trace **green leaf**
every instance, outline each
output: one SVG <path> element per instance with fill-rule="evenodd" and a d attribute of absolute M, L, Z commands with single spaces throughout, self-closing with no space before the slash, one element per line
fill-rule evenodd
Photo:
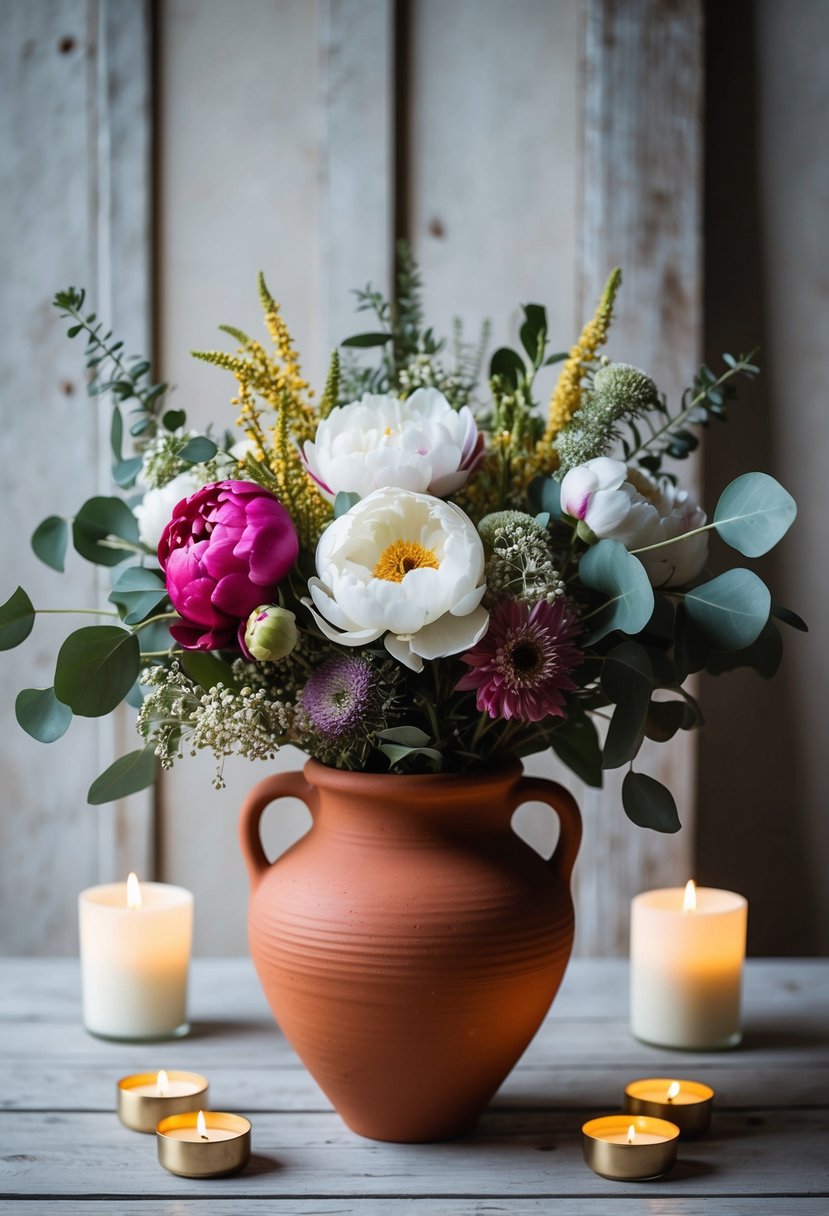
<path fill-rule="evenodd" d="M 439 769 L 443 759 L 441 753 L 433 748 L 423 747 L 408 747 L 392 743 L 379 744 L 377 749 L 388 757 L 391 766 L 412 755 L 422 755 L 435 762 L 435 768 Z"/>
<path fill-rule="evenodd" d="M 113 465 L 112 472 L 113 479 L 118 486 L 124 488 L 131 486 L 142 464 L 142 458 L 137 456 L 118 461 Z"/>
<path fill-rule="evenodd" d="M 536 368 L 541 365 L 547 338 L 547 319 L 545 307 L 537 304 L 529 304 L 524 307 L 525 321 L 520 330 L 520 339 L 525 351 Z"/>
<path fill-rule="evenodd" d="M 178 453 L 178 456 L 189 463 L 194 464 L 203 463 L 210 460 L 216 455 L 218 448 L 216 444 L 205 436 L 197 436 L 185 443 Z"/>
<path fill-rule="evenodd" d="M 716 530 L 725 542 L 746 556 L 757 557 L 766 553 L 784 536 L 796 517 L 797 507 L 793 497 L 772 477 L 762 472 L 752 472 L 740 476 L 726 487 L 717 504 L 713 519 Z"/>
<path fill-rule="evenodd" d="M 557 352 L 547 357 L 544 362 L 544 366 L 549 366 L 563 361 L 569 357 L 569 351 L 563 351 L 561 352 Z"/>
<path fill-rule="evenodd" d="M 616 705 L 604 744 L 602 765 L 604 769 L 617 768 L 629 762 L 636 756 L 643 741 L 651 694 L 654 684 L 652 667 L 647 651 L 637 643 L 631 641 L 620 644 L 606 656 L 602 670 L 601 685 L 604 692 Z"/>
<path fill-rule="evenodd" d="M 705 670 L 714 675 L 719 675 L 740 668 L 748 667 L 754 669 L 763 679 L 771 679 L 776 673 L 782 661 L 783 653 L 783 644 L 780 631 L 771 618 L 766 624 L 757 639 L 748 647 L 741 650 L 712 653 Z"/>
<path fill-rule="evenodd" d="M 651 701 L 648 710 L 645 725 L 645 734 L 649 739 L 659 742 L 668 742 L 680 729 L 687 728 L 685 724 L 690 720 L 685 701 L 670 700 L 668 701 Z"/>
<path fill-rule="evenodd" d="M 184 410 L 177 410 L 173 409 L 164 413 L 162 420 L 163 427 L 171 433 L 183 426 L 186 420 L 186 414 Z"/>
<path fill-rule="evenodd" d="M 91 805 L 102 805 L 140 791 L 154 784 L 157 770 L 157 762 L 154 751 L 154 745 L 150 745 L 132 752 L 118 759 L 103 772 L 92 784 L 88 792 L 87 799 Z"/>
<path fill-rule="evenodd" d="M 673 833 L 679 830 L 681 826 L 675 802 L 669 790 L 659 782 L 644 774 L 630 771 L 625 775 L 622 788 L 623 807 L 629 819 L 639 826 L 665 833 Z"/>
<path fill-rule="evenodd" d="M 510 348 L 502 347 L 494 352 L 490 362 L 490 377 L 499 376 L 508 385 L 514 388 L 526 377 L 526 370 L 524 362 L 520 355 Z"/>
<path fill-rule="evenodd" d="M 588 785 L 597 788 L 602 786 L 602 756 L 595 725 L 586 714 L 573 714 L 553 732 L 551 739 L 553 749 L 560 760 Z"/>
<path fill-rule="evenodd" d="M 336 494 L 333 506 L 333 510 L 334 518 L 336 519 L 345 514 L 360 500 L 359 494 L 352 492 L 340 491 Z"/>
<path fill-rule="evenodd" d="M 57 516 L 50 516 L 42 521 L 35 530 L 30 541 L 33 551 L 45 564 L 62 573 L 65 567 L 65 558 L 69 537 L 69 524 L 64 518 Z"/>
<path fill-rule="evenodd" d="M 210 652 L 189 650 L 178 656 L 181 664 L 185 672 L 193 682 L 207 691 L 220 683 L 227 688 L 234 689 L 238 687 L 238 683 L 230 666 Z"/>
<path fill-rule="evenodd" d="M 43 743 L 51 743 L 61 737 L 69 727 L 73 717 L 71 709 L 56 698 L 54 688 L 44 689 L 24 689 L 18 695 L 15 702 L 15 713 L 18 723 L 30 736 Z"/>
<path fill-rule="evenodd" d="M 534 478 L 530 483 L 527 491 L 529 504 L 533 512 L 537 514 L 546 513 L 555 521 L 561 517 L 560 492 L 560 484 L 556 479 L 542 475 Z"/>
<path fill-rule="evenodd" d="M 711 653 L 709 643 L 701 631 L 690 618 L 683 603 L 681 601 L 677 606 L 674 623 L 674 659 L 677 683 L 683 684 L 688 675 L 701 671 L 705 668 Z"/>
<path fill-rule="evenodd" d="M 615 629 L 633 635 L 644 629 L 654 610 L 654 594 L 643 565 L 618 542 L 604 538 L 587 550 L 579 564 L 579 576 L 586 586 L 603 592 L 611 597 L 591 621 L 591 631 L 584 644 L 593 644 Z"/>
<path fill-rule="evenodd" d="M 384 345 L 391 341 L 393 335 L 391 333 L 379 332 L 369 332 L 351 336 L 339 344 L 343 347 L 356 348 L 365 348 L 376 347 Z"/>
<path fill-rule="evenodd" d="M 0 608 L 0 650 L 12 649 L 22 643 L 31 633 L 36 615 L 32 604 L 24 589 L 20 586 Z"/>
<path fill-rule="evenodd" d="M 793 611 L 780 605 L 773 604 L 771 611 L 772 615 L 791 627 L 801 632 L 808 633 L 809 629 L 805 621 L 797 614 Z"/>
<path fill-rule="evenodd" d="M 74 546 L 77 552 L 87 560 L 96 564 L 110 566 L 117 565 L 125 559 L 125 549 L 105 543 L 110 537 L 124 540 L 131 544 L 138 544 L 138 526 L 134 516 L 124 501 L 115 497 L 94 497 L 85 502 L 73 521 L 72 532 Z"/>
<path fill-rule="evenodd" d="M 128 625 L 137 624 L 152 612 L 167 596 L 166 586 L 160 574 L 153 570 L 136 566 L 125 569 L 117 579 L 109 596 L 109 601 L 125 609 L 124 623 Z"/>
<path fill-rule="evenodd" d="M 417 749 L 429 744 L 430 736 L 419 728 L 412 726 L 400 726 L 378 732 L 378 737 L 390 742 Z"/>
<path fill-rule="evenodd" d="M 771 603 L 770 593 L 760 578 L 750 570 L 736 567 L 687 593 L 684 602 L 687 613 L 702 632 L 713 649 L 726 651 L 739 650 L 751 645 L 758 636 L 769 618 Z"/>
<path fill-rule="evenodd" d="M 76 715 L 87 717 L 102 716 L 112 711 L 125 697 L 138 676 L 140 665 L 140 649 L 137 636 L 117 626 L 93 626 L 77 630 L 65 640 L 58 654 L 55 681 L 55 692 L 60 701 L 69 706 Z"/>
<path fill-rule="evenodd" d="M 113 407 L 110 431 L 110 440 L 111 450 L 115 461 L 120 462 L 122 458 L 123 426 L 123 417 L 120 409 L 117 405 Z"/>

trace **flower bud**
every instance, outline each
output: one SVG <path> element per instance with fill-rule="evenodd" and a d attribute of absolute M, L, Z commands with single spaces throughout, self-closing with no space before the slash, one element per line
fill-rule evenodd
<path fill-rule="evenodd" d="M 295 614 L 286 609 L 271 604 L 260 606 L 251 613 L 248 619 L 244 637 L 245 646 L 252 657 L 260 661 L 278 661 L 292 652 L 298 642 L 298 633 L 295 623 Z"/>

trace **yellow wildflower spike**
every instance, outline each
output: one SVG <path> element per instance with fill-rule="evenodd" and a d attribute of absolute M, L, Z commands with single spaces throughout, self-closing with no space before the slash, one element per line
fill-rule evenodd
<path fill-rule="evenodd" d="M 581 384 L 586 367 L 593 361 L 599 348 L 606 342 L 612 316 L 613 305 L 622 279 L 621 270 L 616 267 L 611 273 L 604 287 L 595 315 L 584 327 L 577 343 L 571 350 L 565 362 L 550 400 L 547 425 L 539 446 L 549 449 L 559 431 L 569 423 L 581 405 Z"/>

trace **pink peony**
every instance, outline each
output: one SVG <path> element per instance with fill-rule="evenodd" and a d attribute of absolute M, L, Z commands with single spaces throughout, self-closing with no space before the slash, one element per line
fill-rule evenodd
<path fill-rule="evenodd" d="M 537 721 L 549 716 L 564 716 L 564 693 L 577 687 L 569 673 L 583 661 L 583 655 L 571 642 L 578 628 L 562 597 L 551 604 L 543 600 L 531 606 L 511 601 L 499 602 L 492 611 L 487 633 L 462 659 L 472 670 L 463 675 L 456 685 L 456 690 L 477 690 L 477 708 L 495 718 Z"/>
<path fill-rule="evenodd" d="M 169 628 L 174 639 L 186 649 L 211 650 L 235 646 L 252 610 L 274 598 L 275 588 L 295 563 L 299 547 L 296 531 L 287 510 L 270 492 L 251 482 L 223 481 L 207 485 L 177 504 L 159 542 L 158 556 L 171 602 L 183 620 Z"/>

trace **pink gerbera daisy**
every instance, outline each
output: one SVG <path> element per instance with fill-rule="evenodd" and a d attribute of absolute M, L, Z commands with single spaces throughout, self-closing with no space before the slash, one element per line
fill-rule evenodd
<path fill-rule="evenodd" d="M 532 606 L 510 601 L 501 602 L 492 610 L 487 634 L 461 659 L 472 669 L 457 682 L 456 690 L 477 690 L 477 707 L 493 718 L 539 721 L 546 716 L 564 716 L 564 693 L 577 687 L 569 673 L 583 661 L 583 653 L 571 642 L 579 629 L 562 597 L 551 603 L 541 601 Z"/>

